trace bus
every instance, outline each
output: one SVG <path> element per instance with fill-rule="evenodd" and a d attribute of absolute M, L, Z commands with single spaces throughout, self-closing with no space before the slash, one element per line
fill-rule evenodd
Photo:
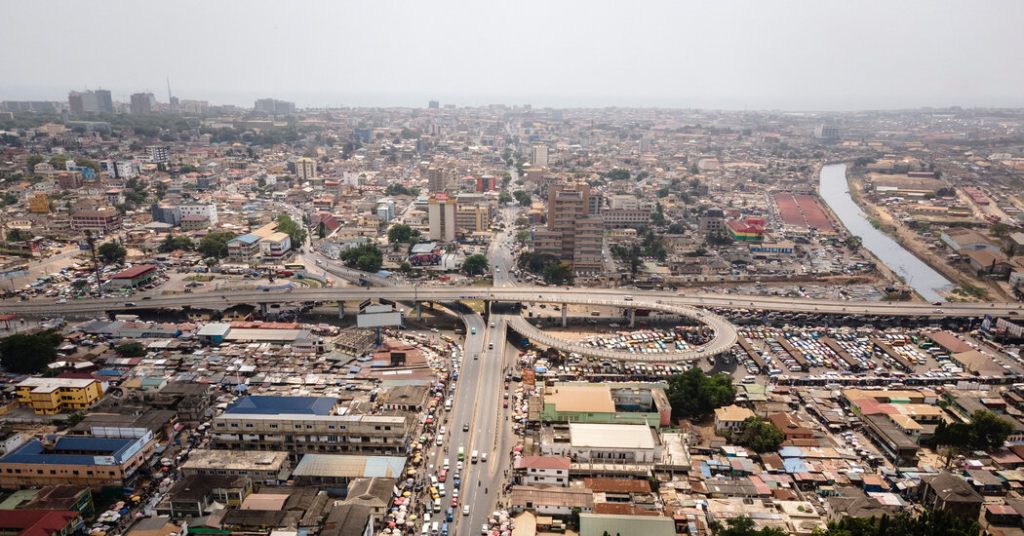
<path fill-rule="evenodd" d="M 465 450 L 464 446 L 460 446 L 458 450 L 458 453 L 457 458 L 460 462 L 465 460 Z"/>

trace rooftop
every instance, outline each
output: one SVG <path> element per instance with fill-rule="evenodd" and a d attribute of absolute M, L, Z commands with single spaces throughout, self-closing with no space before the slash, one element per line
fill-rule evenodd
<path fill-rule="evenodd" d="M 644 425 L 600 424 L 569 423 L 571 443 L 574 447 L 581 447 L 635 449 L 650 449 L 655 448 L 656 444 L 650 428 Z"/>
<path fill-rule="evenodd" d="M 225 412 L 226 414 L 237 415 L 255 414 L 270 415 L 288 414 L 330 415 L 337 401 L 335 398 L 325 397 L 296 397 L 274 396 L 249 396 L 236 400 Z"/>
<path fill-rule="evenodd" d="M 375 456 L 320 454 L 306 454 L 292 472 L 292 476 L 349 478 L 364 477 L 378 477 L 399 478 L 404 470 L 406 458 L 396 456 Z"/>

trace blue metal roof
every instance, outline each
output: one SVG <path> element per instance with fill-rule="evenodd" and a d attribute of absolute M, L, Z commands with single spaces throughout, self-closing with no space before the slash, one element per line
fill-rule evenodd
<path fill-rule="evenodd" d="M 224 412 L 230 414 L 296 414 L 327 415 L 331 413 L 338 400 L 328 397 L 298 397 L 276 396 L 249 396 L 237 400 Z"/>
<path fill-rule="evenodd" d="M 804 472 L 808 472 L 809 468 L 805 461 L 799 458 L 785 458 L 783 461 L 786 472 L 790 474 Z"/>
<path fill-rule="evenodd" d="M 238 236 L 231 241 L 237 241 L 242 242 L 249 245 L 257 243 L 260 239 L 260 237 L 252 233 L 248 233 L 243 235 Z"/>
<path fill-rule="evenodd" d="M 0 459 L 0 463 L 53 464 L 97 465 L 96 456 L 108 456 L 113 458 L 116 464 L 123 464 L 126 451 L 139 440 L 135 439 L 122 439 L 87 437 L 60 437 L 55 443 L 54 447 L 47 451 L 41 442 L 34 439 L 4 457 Z"/>

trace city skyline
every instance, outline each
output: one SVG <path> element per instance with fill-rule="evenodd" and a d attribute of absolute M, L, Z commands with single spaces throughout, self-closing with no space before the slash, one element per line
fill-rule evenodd
<path fill-rule="evenodd" d="M 68 91 L 104 87 L 124 101 L 133 93 L 151 91 L 163 103 L 168 76 L 175 96 L 222 104 L 251 105 L 255 99 L 269 96 L 296 102 L 299 107 L 374 106 L 423 106 L 430 99 L 462 106 L 529 103 L 539 107 L 661 107 L 718 109 L 851 110 L 932 107 L 1019 107 L 1024 99 L 1011 89 L 1024 83 L 1024 71 L 1012 67 L 1024 61 L 1024 43 L 1015 28 L 1024 17 L 1024 5 L 1012 2 L 989 2 L 978 6 L 966 2 L 832 5 L 805 2 L 789 3 L 785 9 L 745 1 L 719 5 L 650 3 L 651 9 L 627 9 L 611 4 L 560 3 L 550 7 L 535 3 L 489 6 L 459 3 L 344 5 L 303 2 L 295 11 L 307 25 L 301 33 L 265 14 L 272 3 L 179 4 L 166 14 L 117 9 L 118 4 L 44 2 L 14 6 L 10 11 L 12 43 L 14 52 L 0 59 L 7 81 L 0 89 L 0 99 L 64 100 Z M 70 34 L 85 25 L 110 25 L 119 29 L 90 36 L 90 47 L 71 47 L 30 39 L 36 27 L 30 22 L 56 9 L 66 15 L 53 20 L 49 31 Z M 972 31 L 978 19 L 989 25 L 987 32 Z"/>

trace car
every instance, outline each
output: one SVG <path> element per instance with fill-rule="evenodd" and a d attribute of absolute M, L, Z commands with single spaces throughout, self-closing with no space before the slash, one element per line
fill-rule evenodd
<path fill-rule="evenodd" d="M 464 516 L 468 516 L 470 511 L 470 508 L 468 504 L 464 504 L 462 510 L 462 515 Z"/>
<path fill-rule="evenodd" d="M 136 303 L 134 302 L 126 302 L 125 305 L 127 307 L 135 307 L 136 305 Z"/>
<path fill-rule="evenodd" d="M 467 422 L 466 424 L 465 422 L 462 428 L 463 432 L 468 432 L 469 430 L 469 423 Z"/>

